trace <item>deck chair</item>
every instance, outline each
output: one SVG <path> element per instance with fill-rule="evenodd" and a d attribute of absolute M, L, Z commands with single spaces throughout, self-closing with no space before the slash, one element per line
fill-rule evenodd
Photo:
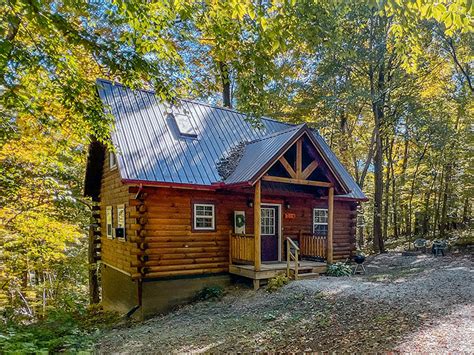
<path fill-rule="evenodd" d="M 432 248 L 432 252 L 435 256 L 439 256 L 440 255 L 445 256 L 445 251 L 446 251 L 448 246 L 446 241 L 442 241 L 436 240 L 433 243 Z"/>
<path fill-rule="evenodd" d="M 426 239 L 418 238 L 420 239 L 416 239 L 413 243 L 416 252 L 421 250 L 424 254 L 426 252 L 427 242 L 427 240 Z"/>

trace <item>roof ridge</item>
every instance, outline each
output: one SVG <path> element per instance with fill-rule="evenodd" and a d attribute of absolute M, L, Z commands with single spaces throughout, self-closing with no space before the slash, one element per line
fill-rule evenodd
<path fill-rule="evenodd" d="M 249 117 L 249 115 L 234 109 L 216 105 L 188 98 L 182 98 L 178 97 L 177 99 L 180 101 L 185 101 L 193 103 L 204 106 L 207 106 L 216 109 L 228 111 L 236 113 L 244 116 Z M 125 85 L 117 81 L 113 81 L 106 79 L 101 78 L 97 78 L 95 83 L 102 82 L 107 83 L 111 85 L 118 86 L 134 91 L 136 90 L 156 95 L 156 91 L 143 88 L 137 89 L 132 89 Z M 280 121 L 276 119 L 269 117 L 263 116 L 259 119 L 278 123 L 286 125 L 292 127 L 296 127 L 297 125 L 293 123 L 285 122 Z"/>
<path fill-rule="evenodd" d="M 181 98 L 178 100 L 186 101 L 197 104 L 207 106 L 212 108 L 217 109 L 233 112 L 244 116 L 250 116 L 248 115 L 235 109 L 208 103 L 188 98 Z M 297 125 L 293 123 L 285 122 L 269 117 L 265 116 L 262 116 L 261 119 L 269 121 L 275 122 L 286 125 L 292 127 L 296 127 Z"/>
<path fill-rule="evenodd" d="M 304 127 L 307 126 L 305 123 L 295 126 L 292 126 L 288 128 L 286 128 L 280 131 L 275 132 L 260 138 L 258 138 L 249 142 L 248 143 L 248 144 L 252 144 L 258 142 L 268 139 L 273 138 L 280 135 L 293 131 L 298 131 Z"/>

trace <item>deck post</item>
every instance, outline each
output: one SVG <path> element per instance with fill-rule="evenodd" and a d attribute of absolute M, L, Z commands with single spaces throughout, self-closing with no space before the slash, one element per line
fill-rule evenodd
<path fill-rule="evenodd" d="M 334 218 L 334 187 L 330 187 L 329 189 L 328 198 L 328 224 L 327 247 L 327 260 L 329 264 L 333 264 L 333 240 Z"/>
<path fill-rule="evenodd" d="M 260 271 L 261 265 L 261 236 L 260 238 L 261 232 L 261 182 L 260 180 L 255 183 L 254 200 L 254 267 L 255 271 Z"/>

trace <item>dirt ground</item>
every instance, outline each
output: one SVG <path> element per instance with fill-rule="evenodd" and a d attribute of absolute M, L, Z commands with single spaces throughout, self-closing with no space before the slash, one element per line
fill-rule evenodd
<path fill-rule="evenodd" d="M 229 288 L 223 300 L 199 302 L 142 323 L 114 329 L 103 337 L 98 349 L 100 353 L 121 352 L 129 353 L 186 352 L 233 352 L 278 351 L 288 352 L 305 351 L 340 351 L 361 352 L 372 351 L 427 352 L 474 352 L 474 255 L 435 257 L 429 255 L 403 256 L 397 252 L 372 257 L 367 261 L 368 271 L 366 275 L 336 278 L 326 277 L 310 280 L 294 281 L 276 292 L 270 293 L 263 289 L 256 292 L 242 287 Z"/>

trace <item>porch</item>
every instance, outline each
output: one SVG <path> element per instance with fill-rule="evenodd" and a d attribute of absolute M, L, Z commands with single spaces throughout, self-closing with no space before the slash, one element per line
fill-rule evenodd
<path fill-rule="evenodd" d="M 318 277 L 321 274 L 326 272 L 327 268 L 327 237 L 300 232 L 297 236 L 284 236 L 284 248 L 285 260 L 269 262 L 261 262 L 261 257 L 255 254 L 256 246 L 256 239 L 254 234 L 236 234 L 229 231 L 229 273 L 254 280 L 253 283 L 255 289 L 260 288 L 260 281 L 269 279 L 282 274 L 294 279 Z M 256 266 L 257 262 L 260 264 L 258 268 Z"/>
<path fill-rule="evenodd" d="M 346 194 L 350 191 L 338 179 L 325 160 L 321 158 L 320 149 L 311 132 L 304 125 L 294 131 L 289 131 L 277 136 L 271 136 L 248 145 L 239 160 L 239 164 L 226 180 L 227 188 L 253 187 L 253 234 L 247 234 L 244 227 L 242 234 L 229 233 L 229 273 L 253 279 L 255 289 L 260 287 L 260 281 L 268 279 L 283 273 L 292 278 L 316 276 L 326 271 L 327 265 L 333 263 L 334 205 L 334 194 Z M 294 230 L 288 229 L 281 223 L 281 205 L 275 207 L 267 201 L 262 201 L 262 188 L 263 184 L 277 184 L 277 190 L 292 189 L 297 186 L 314 198 L 325 199 L 323 223 L 315 222 L 315 216 L 304 215 L 298 233 L 290 235 Z M 318 224 L 322 224 L 326 227 L 324 231 L 313 227 Z M 323 231 L 325 235 L 314 235 Z M 257 155 L 259 159 L 255 162 Z"/>

